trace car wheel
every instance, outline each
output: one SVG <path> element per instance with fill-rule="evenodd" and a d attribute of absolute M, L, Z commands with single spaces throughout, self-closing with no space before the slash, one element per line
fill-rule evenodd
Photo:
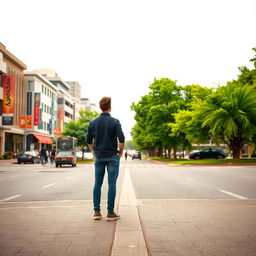
<path fill-rule="evenodd" d="M 200 156 L 196 155 L 198 156 L 195 156 L 195 160 L 200 160 Z"/>
<path fill-rule="evenodd" d="M 217 159 L 223 159 L 223 156 L 222 155 L 218 155 Z"/>
<path fill-rule="evenodd" d="M 57 169 L 59 165 L 57 164 L 55 164 L 55 165 Z"/>
<path fill-rule="evenodd" d="M 62 164 L 58 165 L 61 167 L 62 167 Z"/>
<path fill-rule="evenodd" d="M 21 162 L 19 161 L 16 163 L 21 164 Z"/>
<path fill-rule="evenodd" d="M 34 158 L 32 161 L 32 164 L 35 164 L 36 162 Z"/>

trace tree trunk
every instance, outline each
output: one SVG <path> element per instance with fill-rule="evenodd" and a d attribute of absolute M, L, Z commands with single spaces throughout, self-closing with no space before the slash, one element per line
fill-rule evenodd
<path fill-rule="evenodd" d="M 230 139 L 229 142 L 230 142 L 229 145 L 230 149 L 232 152 L 233 159 L 239 159 L 240 157 L 240 152 L 242 149 L 245 142 L 244 141 L 242 137 L 235 137 L 237 138 Z"/>
<path fill-rule="evenodd" d="M 168 151 L 168 157 L 170 160 L 171 156 L 171 148 L 169 146 Z"/>
<path fill-rule="evenodd" d="M 173 148 L 173 153 L 174 159 L 177 159 L 176 150 L 177 152 L 177 147 L 175 145 Z"/>

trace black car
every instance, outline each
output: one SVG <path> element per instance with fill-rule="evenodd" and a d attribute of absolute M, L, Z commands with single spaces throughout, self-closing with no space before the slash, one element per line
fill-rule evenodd
<path fill-rule="evenodd" d="M 23 152 L 17 155 L 17 162 L 18 164 L 25 163 L 29 162 L 35 164 L 35 163 L 39 163 L 40 162 L 40 158 L 37 152 L 33 151 L 27 151 Z"/>
<path fill-rule="evenodd" d="M 132 155 L 132 160 L 137 158 L 138 159 L 142 160 L 141 159 L 141 152 L 138 151 L 136 152 Z"/>
<path fill-rule="evenodd" d="M 223 150 L 219 148 L 210 147 L 200 150 L 196 151 L 193 151 L 189 154 L 189 158 L 192 159 L 196 160 L 203 159 L 222 159 L 226 158 L 226 155 Z"/>

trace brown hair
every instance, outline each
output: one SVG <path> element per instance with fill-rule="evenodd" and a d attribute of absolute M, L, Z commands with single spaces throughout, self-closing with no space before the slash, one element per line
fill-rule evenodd
<path fill-rule="evenodd" d="M 109 97 L 104 97 L 100 100 L 99 104 L 102 111 L 108 111 L 110 109 L 111 105 L 111 98 Z"/>

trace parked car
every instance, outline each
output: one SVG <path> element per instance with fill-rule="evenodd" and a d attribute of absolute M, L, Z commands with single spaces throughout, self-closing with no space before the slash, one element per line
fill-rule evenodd
<path fill-rule="evenodd" d="M 209 147 L 198 151 L 190 152 L 189 157 L 191 159 L 197 160 L 202 159 L 223 159 L 227 157 L 227 156 L 222 149 L 219 148 Z"/>
<path fill-rule="evenodd" d="M 82 151 L 77 151 L 76 154 L 77 159 L 82 159 Z"/>
<path fill-rule="evenodd" d="M 40 162 L 40 158 L 37 152 L 35 151 L 24 151 L 26 152 L 22 152 L 18 154 L 17 155 L 17 162 L 18 164 L 25 163 L 29 162 L 35 164 L 35 163 L 39 163 Z"/>
<path fill-rule="evenodd" d="M 56 155 L 55 159 L 55 163 L 56 167 L 58 167 L 64 165 L 71 165 L 73 167 L 77 166 L 76 165 L 76 156 L 71 153 L 73 152 L 65 151 L 61 151 Z"/>
<path fill-rule="evenodd" d="M 141 161 L 141 152 L 138 151 L 136 152 L 132 155 L 132 160 L 135 159 L 140 159 Z"/>
<path fill-rule="evenodd" d="M 85 152 L 84 155 L 84 159 L 92 160 L 94 157 L 94 155 L 90 152 Z"/>

